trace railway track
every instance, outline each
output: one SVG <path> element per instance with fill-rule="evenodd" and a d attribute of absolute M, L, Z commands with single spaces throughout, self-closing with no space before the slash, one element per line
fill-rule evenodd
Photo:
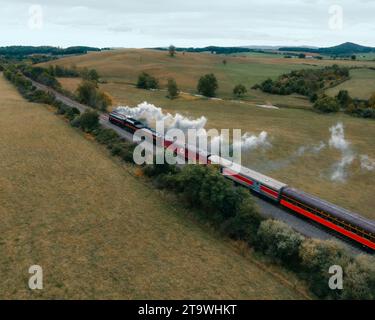
<path fill-rule="evenodd" d="M 281 207 L 258 196 L 254 198 L 260 212 L 264 217 L 277 219 L 284 222 L 303 235 L 310 238 L 314 238 L 323 240 L 334 239 L 346 246 L 353 254 L 359 254 L 363 252 L 360 248 L 354 245 L 350 242 L 338 237 L 327 230 L 319 226 L 308 220 L 302 219 Z M 57 100 L 71 107 L 74 107 L 83 112 L 91 108 L 78 102 L 77 102 L 49 87 L 29 79 L 37 89 L 48 92 L 54 95 Z M 99 121 L 102 126 L 116 131 L 121 137 L 129 141 L 133 142 L 133 135 L 108 121 L 108 114 L 99 111 Z M 150 145 L 150 149 L 155 146 Z"/>

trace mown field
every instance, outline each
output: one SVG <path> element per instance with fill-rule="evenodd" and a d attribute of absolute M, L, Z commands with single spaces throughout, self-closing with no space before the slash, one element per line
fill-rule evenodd
<path fill-rule="evenodd" d="M 182 209 L 176 200 L 154 189 L 141 177 L 137 176 L 135 168 L 125 165 L 110 157 L 104 149 L 57 117 L 47 106 L 29 103 L 22 99 L 13 87 L 0 76 L 0 85 L 0 215 L 1 219 L 0 232 L 0 299 L 64 298 L 93 299 L 193 299 L 296 299 L 308 297 L 301 291 L 304 287 L 291 275 L 275 267 L 270 266 L 250 252 L 243 254 L 234 243 L 224 240 L 209 229 L 192 220 L 188 211 Z M 44 273 L 44 289 L 37 292 L 27 289 L 28 269 L 33 264 L 42 265 Z"/>
<path fill-rule="evenodd" d="M 205 116 L 208 120 L 207 127 L 220 129 L 225 128 L 235 128 L 258 135 L 263 130 L 268 132 L 272 147 L 250 153 L 246 151 L 243 155 L 243 164 L 297 187 L 371 218 L 375 219 L 375 203 L 374 192 L 375 170 L 369 171 L 361 167 L 360 156 L 367 155 L 375 161 L 375 122 L 371 120 L 359 119 L 342 114 L 332 115 L 321 115 L 308 110 L 294 109 L 293 106 L 304 104 L 309 109 L 308 103 L 301 97 L 273 96 L 258 92 L 247 101 L 215 100 L 204 99 L 183 93 L 177 100 L 167 100 L 165 91 L 151 91 L 141 90 L 134 87 L 137 72 L 130 71 L 125 75 L 116 69 L 131 68 L 131 64 L 136 62 L 128 57 L 138 55 L 144 57 L 142 61 L 149 61 L 136 67 L 137 70 L 149 70 L 153 66 L 154 73 L 161 75 L 164 68 L 168 74 L 172 68 L 177 68 L 175 60 L 166 56 L 166 52 L 138 51 L 130 50 L 126 51 L 100 53 L 60 60 L 56 62 L 68 66 L 75 62 L 79 66 L 96 67 L 109 82 L 101 85 L 102 89 L 110 93 L 114 99 L 114 106 L 121 105 L 135 106 L 144 101 L 155 104 L 166 112 L 178 113 L 194 118 Z M 203 68 L 206 62 L 211 67 L 215 62 L 217 66 L 215 74 L 228 67 L 233 71 L 229 74 L 234 83 L 245 76 L 247 72 L 241 71 L 240 64 L 245 68 L 258 68 L 258 72 L 265 78 L 269 77 L 272 66 L 277 70 L 274 74 L 291 67 L 305 67 L 300 59 L 237 57 L 225 67 L 221 63 L 222 57 L 206 54 L 186 54 L 175 59 L 186 59 L 186 65 L 180 66 L 180 71 L 172 74 L 182 80 L 184 91 L 194 91 L 192 74 L 199 75 L 192 62 L 200 60 Z M 331 176 L 336 165 L 342 158 L 342 152 L 328 147 L 330 136 L 329 128 L 340 122 L 344 124 L 346 139 L 350 143 L 355 159 L 345 170 L 346 176 L 345 181 L 332 181 Z M 334 63 L 361 66 L 364 62 L 315 60 L 308 63 L 326 65 Z M 290 107 L 277 110 L 259 108 L 255 105 L 263 102 L 274 103 L 277 99 L 279 105 Z M 350 86 L 354 92 L 369 90 L 371 81 L 368 76 L 360 86 Z M 64 85 L 73 89 L 80 81 L 76 79 L 60 79 Z M 358 73 L 363 76 L 368 69 L 353 70 L 353 78 L 348 83 L 355 81 Z M 322 142 L 327 146 L 316 154 L 311 150 Z M 298 156 L 298 151 L 303 147 L 308 151 Z M 126 67 L 120 67 L 119 58 Z M 231 86 L 227 85 L 227 91 Z"/>

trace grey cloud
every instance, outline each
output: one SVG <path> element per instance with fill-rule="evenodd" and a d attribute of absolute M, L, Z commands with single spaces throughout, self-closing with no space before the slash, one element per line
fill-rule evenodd
<path fill-rule="evenodd" d="M 1 37 L 2 45 L 15 43 L 44 44 L 52 39 L 55 45 L 65 46 L 82 43 L 99 46 L 127 46 L 138 47 L 167 45 L 171 43 L 187 46 L 210 45 L 240 45 L 263 44 L 289 45 L 304 44 L 321 46 L 338 44 L 343 41 L 351 41 L 375 46 L 375 34 L 369 31 L 374 29 L 373 16 L 375 9 L 375 1 L 363 0 L 343 0 L 339 1 L 323 0 L 266 0 L 262 1 L 246 0 L 183 0 L 137 0 L 108 0 L 104 1 L 90 0 L 62 0 L 58 1 L 36 0 L 2 0 L 1 8 L 2 14 L 0 25 L 4 37 Z M 28 8 L 33 4 L 42 5 L 44 16 L 44 29 L 37 32 L 27 30 Z M 331 4 L 340 4 L 344 11 L 344 28 L 340 31 L 333 31 L 328 28 L 329 8 Z M 62 34 L 65 29 L 69 36 Z"/>

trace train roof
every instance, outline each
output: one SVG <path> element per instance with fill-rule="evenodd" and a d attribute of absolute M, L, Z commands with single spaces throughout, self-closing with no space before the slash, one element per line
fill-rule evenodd
<path fill-rule="evenodd" d="M 110 111 L 110 115 L 114 117 L 122 120 L 126 120 L 128 118 L 127 116 L 116 111 L 112 111 L 111 113 Z"/>
<path fill-rule="evenodd" d="M 153 129 L 148 127 L 145 127 L 141 129 L 146 132 L 151 133 L 151 135 L 153 135 L 157 137 L 162 137 L 162 135 Z"/>
<path fill-rule="evenodd" d="M 317 197 L 296 189 L 288 187 L 283 190 L 283 194 L 287 196 L 293 197 L 297 200 L 301 200 L 308 205 L 313 206 L 319 209 L 323 210 L 332 215 L 340 219 L 348 222 L 374 234 L 375 234 L 375 221 L 367 219 L 360 215 L 352 212 L 346 209 L 340 207 L 327 201 L 321 199 Z"/>
<path fill-rule="evenodd" d="M 273 189 L 278 191 L 282 188 L 288 185 L 277 180 L 262 174 L 258 172 L 237 164 L 235 164 L 231 161 L 215 155 L 210 156 L 210 160 L 213 164 L 217 164 L 221 166 L 232 170 L 239 173 L 243 176 L 259 182 L 262 184 L 267 186 Z"/>

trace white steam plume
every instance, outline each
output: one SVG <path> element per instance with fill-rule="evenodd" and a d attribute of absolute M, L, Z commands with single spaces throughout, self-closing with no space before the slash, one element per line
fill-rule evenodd
<path fill-rule="evenodd" d="M 302 146 L 296 151 L 295 155 L 298 156 L 302 156 L 306 153 L 310 153 L 317 154 L 326 147 L 326 145 L 322 140 L 319 144 L 310 146 Z"/>
<path fill-rule="evenodd" d="M 164 121 L 165 130 L 174 129 L 180 129 L 186 132 L 189 129 L 198 129 L 198 134 L 207 135 L 207 132 L 205 126 L 207 122 L 207 118 L 203 116 L 197 119 L 192 119 L 177 113 L 173 115 L 169 113 L 164 113 L 162 109 L 146 102 L 144 102 L 133 108 L 126 106 L 120 106 L 115 110 L 122 114 L 144 122 L 149 126 L 155 126 L 156 121 Z M 263 131 L 257 136 L 246 132 L 241 138 L 241 149 L 245 151 L 255 149 L 259 147 L 266 147 L 271 146 L 268 140 L 268 132 Z M 212 138 L 211 142 L 213 145 L 223 143 L 225 139 L 223 136 L 219 135 Z M 234 143 L 240 143 L 239 141 Z"/>
<path fill-rule="evenodd" d="M 270 147 L 271 145 L 269 141 L 268 140 L 268 133 L 264 131 L 262 131 L 258 136 L 256 135 L 251 134 L 247 132 L 241 137 L 241 141 L 235 142 L 233 146 L 237 146 L 235 145 L 241 143 L 241 147 L 244 151 L 256 149 L 260 147 Z"/>
<path fill-rule="evenodd" d="M 207 123 L 207 119 L 203 116 L 197 119 L 191 119 L 182 115 L 178 113 L 174 115 L 167 113 L 163 113 L 162 109 L 155 106 L 155 105 L 144 102 L 133 108 L 125 106 L 121 106 L 116 109 L 116 111 L 127 116 L 143 121 L 149 126 L 154 126 L 156 121 L 164 121 L 165 127 L 166 130 L 171 129 L 180 129 L 186 131 L 189 129 L 203 129 Z"/>
<path fill-rule="evenodd" d="M 331 133 L 331 137 L 329 141 L 329 146 L 336 149 L 340 151 L 342 155 L 342 157 L 340 161 L 334 165 L 333 171 L 331 175 L 331 180 L 344 182 L 347 176 L 347 167 L 351 165 L 355 158 L 355 156 L 351 148 L 350 144 L 345 138 L 344 127 L 342 123 L 338 123 L 338 124 L 334 126 L 329 129 Z"/>
<path fill-rule="evenodd" d="M 361 168 L 365 170 L 372 171 L 374 171 L 375 169 L 375 160 L 371 159 L 370 159 L 368 155 L 361 155 L 360 158 Z"/>

